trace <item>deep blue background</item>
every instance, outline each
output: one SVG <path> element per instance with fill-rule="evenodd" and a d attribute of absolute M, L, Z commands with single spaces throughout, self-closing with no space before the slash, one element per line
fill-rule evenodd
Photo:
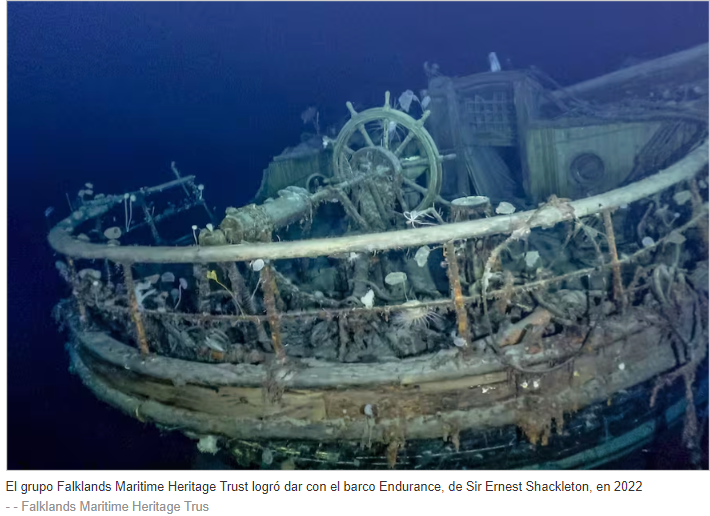
<path fill-rule="evenodd" d="M 515 67 L 538 66 L 566 85 L 614 70 L 628 57 L 652 58 L 703 43 L 708 39 L 708 6 L 704 3 L 551 3 L 233 4 L 170 4 L 126 3 L 8 4 L 8 176 L 9 468 L 156 468 L 191 467 L 194 444 L 180 437 L 159 438 L 157 430 L 123 416 L 94 399 L 68 371 L 63 341 L 48 317 L 53 303 L 66 293 L 54 269 L 54 257 L 45 242 L 44 209 L 52 204 L 63 217 L 66 212 L 65 192 L 75 193 L 89 180 L 98 192 L 118 193 L 171 179 L 170 162 L 175 159 L 184 174 L 197 174 L 219 216 L 227 205 L 243 204 L 254 195 L 271 156 L 298 142 L 303 127 L 299 115 L 307 106 L 318 105 L 323 126 L 346 116 L 346 99 L 367 107 L 382 103 L 385 89 L 395 93 L 427 86 L 421 63 L 438 61 L 444 74 L 463 75 L 486 70 L 488 52 L 496 51 L 505 68 L 509 59 Z"/>

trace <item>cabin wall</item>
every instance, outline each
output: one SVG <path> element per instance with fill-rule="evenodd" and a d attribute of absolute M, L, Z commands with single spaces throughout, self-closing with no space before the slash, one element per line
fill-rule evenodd
<path fill-rule="evenodd" d="M 577 199 L 611 190 L 619 186 L 633 170 L 636 156 L 661 126 L 661 122 L 647 123 L 618 123 L 602 125 L 570 127 L 531 127 L 527 133 L 527 153 L 530 195 L 535 202 L 542 202 L 554 193 L 557 197 Z"/>
<path fill-rule="evenodd" d="M 264 171 L 261 185 L 255 199 L 258 203 L 270 197 L 275 197 L 278 191 L 290 186 L 305 188 L 307 179 L 313 174 L 320 174 L 326 177 L 332 177 L 331 165 L 332 153 L 328 151 L 315 151 L 300 157 L 284 159 L 275 158 Z"/>
<path fill-rule="evenodd" d="M 536 118 L 542 91 L 541 86 L 525 72 L 511 72 L 485 73 L 458 78 L 436 77 L 431 80 L 429 86 L 432 114 L 428 122 L 428 128 L 443 153 L 456 153 L 457 159 L 444 165 L 444 181 L 442 192 L 450 197 L 466 196 L 473 192 L 498 200 L 513 199 L 523 195 L 523 187 L 527 193 L 528 178 L 525 137 L 528 124 Z M 514 148 L 521 158 L 515 163 L 507 163 L 505 167 L 494 170 L 478 170 L 474 158 L 489 149 L 505 149 Z"/>

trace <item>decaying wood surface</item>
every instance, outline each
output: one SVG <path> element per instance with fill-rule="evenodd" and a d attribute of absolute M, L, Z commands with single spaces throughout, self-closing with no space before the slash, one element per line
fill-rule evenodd
<path fill-rule="evenodd" d="M 578 410 L 586 405 L 604 400 L 619 390 L 629 388 L 673 367 L 677 363 L 672 348 L 664 341 L 660 327 L 648 326 L 645 330 L 610 344 L 602 352 L 583 354 L 574 360 L 573 371 L 564 371 L 555 382 L 546 382 L 543 378 L 539 387 L 516 387 L 499 372 L 447 380 L 438 380 L 416 385 L 402 385 L 395 376 L 394 385 L 343 389 L 324 388 L 304 389 L 286 388 L 280 401 L 272 404 L 263 394 L 263 389 L 223 385 L 210 387 L 193 384 L 189 374 L 170 381 L 107 362 L 93 350 L 70 347 L 73 367 L 88 387 L 100 398 L 143 421 L 149 420 L 167 427 L 203 434 L 217 434 L 230 437 L 252 439 L 257 435 L 265 439 L 360 440 L 370 432 L 374 440 L 382 440 L 391 428 L 399 428 L 408 439 L 439 438 L 453 425 L 460 429 L 490 427 L 515 424 L 520 412 L 526 405 L 528 395 L 552 403 L 562 411 Z M 362 411 L 367 403 L 377 408 L 377 418 L 369 418 Z M 213 370 L 221 370 L 222 366 L 205 366 Z M 150 358 L 144 364 L 151 370 Z"/>
<path fill-rule="evenodd" d="M 411 385 L 437 381 L 444 381 L 505 371 L 503 363 L 493 354 L 462 356 L 457 348 L 428 355 L 383 363 L 348 363 L 328 362 L 315 359 L 290 359 L 285 366 L 282 382 L 288 389 L 345 387 L 385 384 Z M 159 356 L 143 357 L 137 349 L 121 343 L 102 332 L 81 332 L 77 336 L 80 345 L 101 360 L 140 374 L 164 380 L 218 387 L 229 385 L 260 387 L 267 381 L 267 366 L 246 364 L 209 364 Z M 506 362 L 528 367 L 566 358 L 578 348 L 584 339 L 583 335 L 574 336 L 557 335 L 545 339 L 540 353 L 527 355 L 522 345 L 506 346 L 503 357 Z M 597 327 L 588 338 L 587 349 L 594 349 L 647 332 L 650 326 L 639 317 L 634 317 L 631 310 L 628 317 L 609 317 L 603 327 Z"/>
<path fill-rule="evenodd" d="M 529 315 L 505 329 L 499 337 L 498 345 L 502 347 L 517 344 L 523 336 L 526 331 L 532 326 L 538 329 L 544 329 L 546 325 L 550 323 L 552 315 L 549 311 L 541 307 L 537 307 Z"/>
<path fill-rule="evenodd" d="M 639 95 L 645 93 L 653 87 L 658 88 L 665 84 L 678 86 L 688 82 L 702 80 L 707 86 L 708 78 L 708 43 L 696 47 L 648 61 L 579 83 L 564 89 L 552 93 L 553 96 L 562 97 L 572 95 L 586 99 L 591 99 L 601 101 L 614 101 L 624 98 L 629 90 Z"/>
<path fill-rule="evenodd" d="M 527 223 L 531 227 L 550 227 L 569 218 L 567 210 L 561 211 L 558 207 L 550 205 L 540 210 L 517 213 L 511 215 L 416 229 L 324 239 L 317 239 L 302 241 L 204 247 L 197 246 L 185 247 L 113 247 L 79 241 L 71 236 L 74 228 L 88 219 L 105 213 L 109 208 L 88 208 L 80 220 L 69 216 L 51 230 L 48 239 L 54 250 L 66 256 L 90 259 L 107 259 L 124 263 L 200 263 L 242 261 L 260 259 L 286 259 L 304 257 L 314 257 L 353 252 L 370 252 L 402 248 L 498 234 L 509 234 Z M 708 144 L 707 140 L 681 160 L 663 171 L 630 185 L 602 194 L 568 203 L 577 218 L 584 217 L 649 197 L 678 183 L 692 179 L 708 162 Z"/>

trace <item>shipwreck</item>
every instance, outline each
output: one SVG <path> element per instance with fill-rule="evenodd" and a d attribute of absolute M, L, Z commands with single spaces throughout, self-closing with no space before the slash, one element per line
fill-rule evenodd
<path fill-rule="evenodd" d="M 173 165 L 171 181 L 119 195 L 99 195 L 89 183 L 72 203 L 73 213 L 53 226 L 47 239 L 61 259 L 55 264 L 72 292 L 57 304 L 54 315 L 67 334 L 71 369 L 96 396 L 132 417 L 195 438 L 199 450 L 218 454 L 245 468 L 589 468 L 608 462 L 650 442 L 660 428 L 680 423 L 692 463 L 700 462 L 700 438 L 707 423 L 708 275 L 708 45 L 703 45 L 563 89 L 539 70 L 495 71 L 462 77 L 443 76 L 437 65 L 427 65 L 428 86 L 418 97 L 409 91 L 396 98 L 385 93 L 383 105 L 359 112 L 348 102 L 349 121 L 329 137 L 317 132 L 269 164 L 254 204 L 228 208 L 220 221 L 206 202 L 209 190 Z"/>

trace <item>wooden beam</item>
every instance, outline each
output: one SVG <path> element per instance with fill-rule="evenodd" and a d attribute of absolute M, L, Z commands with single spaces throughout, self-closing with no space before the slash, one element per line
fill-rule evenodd
<path fill-rule="evenodd" d="M 247 261 L 258 259 L 287 259 L 305 257 L 314 257 L 353 252 L 371 252 L 420 246 L 425 244 L 444 243 L 453 240 L 482 237 L 497 234 L 509 234 L 528 222 L 533 227 L 550 227 L 567 219 L 568 215 L 554 206 L 547 206 L 539 210 L 445 225 L 380 233 L 300 241 L 203 247 L 195 246 L 177 248 L 173 247 L 126 246 L 116 247 L 83 242 L 71 237 L 74 228 L 88 219 L 106 212 L 89 210 L 80 220 L 70 217 L 62 221 L 50 231 L 48 239 L 53 249 L 63 255 L 88 259 L 105 259 L 125 263 L 207 263 L 214 262 Z M 643 199 L 662 191 L 680 182 L 692 179 L 708 162 L 708 144 L 707 140 L 676 164 L 654 175 L 624 187 L 608 192 L 568 203 L 574 210 L 575 216 L 581 218 Z"/>

